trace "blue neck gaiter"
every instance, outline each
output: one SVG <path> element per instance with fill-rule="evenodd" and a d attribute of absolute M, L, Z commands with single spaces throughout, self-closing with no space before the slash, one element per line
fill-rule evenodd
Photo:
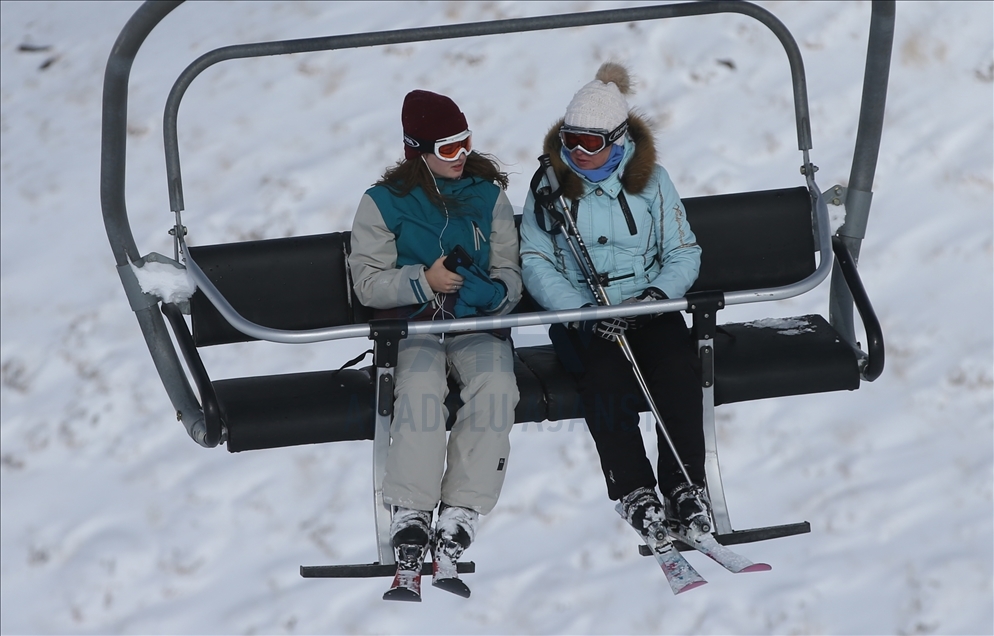
<path fill-rule="evenodd" d="M 562 154 L 566 162 L 574 171 L 583 176 L 593 183 L 599 182 L 609 177 L 616 169 L 621 162 L 624 156 L 624 147 L 612 143 L 612 147 L 607 161 L 599 168 L 591 170 L 583 170 L 576 166 L 570 155 L 564 148 Z"/>

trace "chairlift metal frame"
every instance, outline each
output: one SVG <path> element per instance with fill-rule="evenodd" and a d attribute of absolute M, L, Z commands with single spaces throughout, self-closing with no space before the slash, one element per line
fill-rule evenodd
<path fill-rule="evenodd" d="M 247 321 L 227 300 L 188 252 L 182 216 L 184 205 L 177 130 L 178 110 L 188 86 L 206 69 L 225 60 L 549 30 L 682 17 L 732 13 L 753 18 L 771 30 L 783 46 L 790 67 L 798 145 L 802 158 L 800 169 L 811 198 L 819 261 L 816 271 L 802 281 L 781 287 L 724 293 L 715 307 L 792 298 L 815 288 L 831 275 L 829 311 L 831 325 L 859 353 L 862 379 L 872 382 L 883 370 L 883 345 L 878 326 L 867 330 L 869 355 L 861 351 L 853 324 L 853 293 L 859 308 L 870 306 L 860 285 L 851 291 L 845 277 L 858 280 L 856 264 L 867 223 L 883 122 L 895 18 L 895 2 L 875 0 L 872 5 L 859 123 L 848 187 L 834 186 L 823 194 L 818 188 L 809 154 L 812 144 L 805 74 L 800 50 L 787 28 L 768 10 L 748 2 L 719 0 L 631 8 L 227 46 L 202 54 L 179 75 L 165 102 L 164 141 L 170 209 L 174 212 L 175 262 L 182 261 L 199 288 L 232 327 L 255 339 L 284 343 L 307 343 L 348 338 L 379 338 L 373 323 L 297 331 L 275 329 Z M 213 447 L 223 440 L 223 431 L 212 430 L 166 328 L 158 297 L 142 292 L 133 268 L 151 260 L 171 260 L 153 252 L 141 257 L 130 227 L 125 196 L 126 147 L 129 79 L 134 60 L 147 35 L 182 1 L 149 1 L 142 4 L 122 30 L 109 57 L 104 80 L 101 167 L 101 202 L 105 226 L 122 283 L 166 392 L 190 436 L 202 446 Z M 391 336 L 522 327 L 645 313 L 695 310 L 695 299 L 681 298 L 642 304 L 636 312 L 629 305 L 403 324 Z M 706 412 L 707 468 L 717 530 L 731 542 L 737 542 L 729 520 L 718 468 L 713 396 Z M 390 514 L 377 490 L 375 498 L 379 566 L 390 568 L 393 558 L 386 533 Z M 374 446 L 374 491 L 380 483 L 388 440 L 389 414 L 378 413 Z M 845 205 L 846 221 L 833 238 L 826 205 Z M 309 576 L 363 576 L 357 566 L 333 566 L 344 570 L 313 570 Z M 795 527 L 762 538 L 805 532 L 810 528 L 806 522 Z M 377 384 L 392 379 L 393 369 L 377 367 Z"/>

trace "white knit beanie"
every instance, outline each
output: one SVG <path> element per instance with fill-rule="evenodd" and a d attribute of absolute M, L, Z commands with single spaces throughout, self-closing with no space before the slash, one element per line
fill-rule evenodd
<path fill-rule="evenodd" d="M 628 70 L 619 64 L 608 62 L 599 68 L 594 80 L 582 87 L 573 97 L 566 110 L 564 125 L 572 127 L 612 131 L 628 118 L 629 107 L 625 95 L 631 92 L 631 82 Z M 623 146 L 624 136 L 615 142 Z"/>

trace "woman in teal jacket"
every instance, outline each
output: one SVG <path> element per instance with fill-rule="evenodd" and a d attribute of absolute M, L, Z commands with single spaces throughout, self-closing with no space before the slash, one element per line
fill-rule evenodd
<path fill-rule="evenodd" d="M 678 312 L 550 327 L 550 336 L 563 365 L 577 375 L 589 430 L 596 444 L 610 499 L 620 501 L 619 511 L 641 533 L 665 514 L 684 525 L 698 524 L 710 515 L 704 484 L 704 451 L 702 394 L 696 356 L 682 314 Z M 701 252 L 678 194 L 666 171 L 657 163 L 651 128 L 627 106 L 630 79 L 624 67 L 608 63 L 599 68 L 596 79 L 579 90 L 567 108 L 566 115 L 554 125 L 545 138 L 544 152 L 550 155 L 566 201 L 612 305 L 684 296 L 697 278 Z M 546 232 L 551 224 L 529 193 L 520 226 L 523 281 L 531 296 L 547 310 L 564 310 L 597 304 L 561 234 Z M 688 483 L 664 439 L 659 436 L 658 481 L 647 458 L 638 426 L 643 400 L 630 365 L 615 340 L 623 329 L 692 483 Z M 656 491 L 657 482 L 669 505 L 665 513 Z"/>
<path fill-rule="evenodd" d="M 450 98 L 420 90 L 407 94 L 402 112 L 406 159 L 386 171 L 381 180 L 363 195 L 352 227 L 350 265 L 358 301 L 375 310 L 374 317 L 432 320 L 505 313 L 513 309 L 521 294 L 518 242 L 512 208 L 504 192 L 508 177 L 491 158 L 471 151 L 471 135 L 464 115 Z M 410 336 L 400 341 L 396 372 L 394 413 L 383 490 L 384 501 L 393 506 L 391 533 L 399 567 L 419 571 L 430 541 L 437 561 L 444 556 L 453 567 L 435 575 L 455 577 L 454 563 L 474 538 L 478 515 L 492 511 L 503 484 L 509 452 L 508 440 L 518 396 L 510 342 L 506 333 L 479 332 L 444 336 L 428 335 Z M 454 377 L 463 403 L 447 440 L 445 399 L 448 374 Z M 473 258 L 473 264 L 450 272 L 442 263 L 459 245 Z M 468 596 L 468 588 L 450 583 L 446 589 Z M 434 507 L 439 506 L 438 524 L 430 529 Z"/>

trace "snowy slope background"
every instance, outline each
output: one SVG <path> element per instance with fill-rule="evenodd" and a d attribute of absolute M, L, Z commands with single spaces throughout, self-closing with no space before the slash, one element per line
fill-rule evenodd
<path fill-rule="evenodd" d="M 744 546 L 740 551 L 773 565 L 773 572 L 735 577 L 696 555 L 688 555 L 711 584 L 674 598 L 654 562 L 637 555 L 635 536 L 612 511 L 583 422 L 517 426 L 504 494 L 467 556 L 478 564 L 469 601 L 427 588 L 422 605 L 381 602 L 387 580 L 306 580 L 298 565 L 374 561 L 368 442 L 237 453 L 198 447 L 175 420 L 116 274 L 99 211 L 99 160 L 102 75 L 111 46 L 138 2 L 4 2 L 0 6 L 2 137 L 2 362 L 0 632 L 15 633 L 922 633 L 994 633 L 992 274 L 994 191 L 994 11 L 990 2 L 899 2 L 885 129 L 860 272 L 883 325 L 888 355 L 884 376 L 856 391 L 720 407 L 720 449 L 732 521 L 737 529 L 809 520 L 812 534 Z M 191 245 L 346 230 L 361 193 L 401 153 L 399 110 L 404 93 L 418 87 L 451 95 L 468 115 L 477 148 L 496 154 L 512 174 L 511 202 L 522 203 L 543 133 L 603 60 L 627 62 L 640 82 L 630 103 L 655 119 L 661 158 L 684 196 L 800 185 L 787 62 L 775 37 L 750 18 L 718 16 L 223 63 L 196 79 L 180 110 L 180 143 Z M 228 44 L 631 6 L 631 2 L 474 2 L 470 3 L 194 2 L 176 9 L 150 36 L 134 65 L 130 93 L 127 200 L 141 253 L 172 253 L 160 120 L 167 91 L 182 68 L 207 50 Z M 870 9 L 869 2 L 764 2 L 793 32 L 805 57 L 819 186 L 847 184 L 854 143 Z M 214 378 L 336 367 L 368 345 L 366 341 L 300 346 L 253 343 L 203 352 Z M 724 321 L 827 311 L 827 286 L 776 306 L 731 308 Z M 541 342 L 543 329 L 527 329 L 516 337 L 523 344 Z"/>

